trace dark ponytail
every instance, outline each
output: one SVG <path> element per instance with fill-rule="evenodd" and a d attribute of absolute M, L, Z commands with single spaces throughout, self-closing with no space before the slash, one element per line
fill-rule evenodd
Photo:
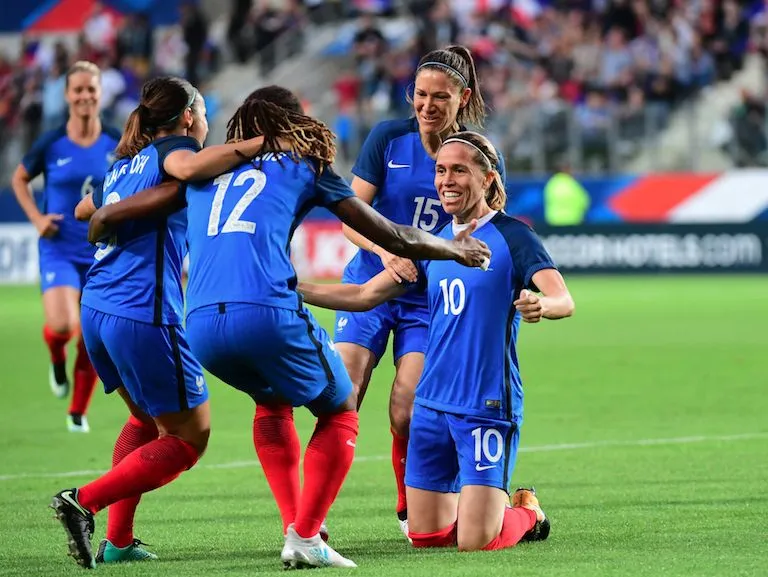
<path fill-rule="evenodd" d="M 456 121 L 460 124 L 471 124 L 478 128 L 482 128 L 486 115 L 486 106 L 479 88 L 479 83 L 473 57 L 469 49 L 461 45 L 453 45 L 443 49 L 434 50 L 422 57 L 417 68 L 416 74 L 425 69 L 435 70 L 445 73 L 459 89 L 470 88 L 471 94 L 467 105 L 459 109 Z"/>
<path fill-rule="evenodd" d="M 179 123 L 184 111 L 194 105 L 197 94 L 196 90 L 188 81 L 175 77 L 161 77 L 149 81 L 144 84 L 139 105 L 131 113 L 126 122 L 122 138 L 118 144 L 115 153 L 117 158 L 133 157 L 154 140 L 159 131 L 175 129 Z"/>
<path fill-rule="evenodd" d="M 500 160 L 496 149 L 486 137 L 478 133 L 470 131 L 463 131 L 450 136 L 443 144 L 454 142 L 463 142 L 473 150 L 473 161 L 481 167 L 484 175 L 494 170 L 494 177 L 486 193 L 486 201 L 491 210 L 504 210 L 507 199 L 506 191 L 499 172 L 498 167 Z"/>

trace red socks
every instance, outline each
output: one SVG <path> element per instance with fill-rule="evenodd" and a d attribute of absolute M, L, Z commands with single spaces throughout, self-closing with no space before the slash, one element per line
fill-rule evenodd
<path fill-rule="evenodd" d="M 321 525 L 340 490 L 352 463 L 359 426 L 357 411 L 346 411 L 338 414 L 323 415 L 318 418 L 317 424 L 304 456 L 304 484 L 295 521 L 295 529 L 300 537 L 309 538 L 317 534 Z"/>
<path fill-rule="evenodd" d="M 397 488 L 397 501 L 396 512 L 399 514 L 404 513 L 407 509 L 405 479 L 405 474 L 408 438 L 399 436 L 393 429 L 391 432 L 393 437 L 392 448 L 392 462 Z"/>
<path fill-rule="evenodd" d="M 165 485 L 193 466 L 199 458 L 197 450 L 187 442 L 177 437 L 166 436 L 150 442 L 135 450 L 126 456 L 114 467 L 101 477 L 79 489 L 77 497 L 80 504 L 93 513 L 121 500 L 136 497 Z"/>
<path fill-rule="evenodd" d="M 118 501 L 109 507 L 108 514 L 106 537 L 115 547 L 122 548 L 128 546 L 133 542 L 133 524 L 135 512 L 141 497 L 139 495 Z M 130 416 L 117 439 L 113 451 L 112 466 L 116 467 L 121 461 L 136 449 L 158 438 L 157 427 L 152 423 L 145 423 L 132 416 Z"/>
<path fill-rule="evenodd" d="M 253 441 L 256 452 L 271 490 L 277 503 L 283 521 L 283 533 L 285 534 L 289 525 L 295 521 L 300 497 L 299 465 L 301 453 L 300 441 L 293 420 L 293 408 L 289 405 L 268 406 L 257 405 L 253 423 Z"/>
<path fill-rule="evenodd" d="M 537 520 L 535 512 L 521 507 L 517 507 L 511 508 L 507 507 L 505 511 L 503 523 L 500 534 L 487 545 L 482 550 L 495 550 L 507 548 L 516 545 L 525 534 L 533 528 Z"/>
<path fill-rule="evenodd" d="M 87 353 L 83 339 L 80 337 L 77 347 L 77 356 L 75 361 L 74 374 L 74 384 L 73 393 L 69 409 L 69 414 L 82 415 L 86 414 L 89 405 L 98 379 L 96 372 L 91 363 Z"/>
<path fill-rule="evenodd" d="M 72 337 L 72 333 L 59 333 L 55 332 L 46 325 L 43 327 L 43 337 L 49 349 L 51 361 L 54 364 L 66 363 L 66 346 L 68 342 Z"/>
<path fill-rule="evenodd" d="M 449 547 L 457 545 L 457 533 L 456 522 L 436 533 L 419 533 L 409 532 L 409 537 L 412 541 L 413 548 L 440 547 Z"/>

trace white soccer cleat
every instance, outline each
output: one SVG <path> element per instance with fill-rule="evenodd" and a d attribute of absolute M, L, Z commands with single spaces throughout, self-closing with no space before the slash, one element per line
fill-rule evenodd
<path fill-rule="evenodd" d="M 84 414 L 78 418 L 73 417 L 72 415 L 67 415 L 67 428 L 69 432 L 74 433 L 89 433 L 90 429 L 87 418 Z"/>
<path fill-rule="evenodd" d="M 52 363 L 49 368 L 49 385 L 52 392 L 55 397 L 61 399 L 66 398 L 68 395 L 70 386 L 65 374 L 60 382 L 57 378 L 56 369 Z"/>
<path fill-rule="evenodd" d="M 409 543 L 412 544 L 412 540 L 409 536 L 409 531 L 408 522 L 407 518 L 405 519 L 398 519 L 398 521 L 400 529 L 405 536 Z"/>
<path fill-rule="evenodd" d="M 307 539 L 300 537 L 296 532 L 292 523 L 288 528 L 285 540 L 285 544 L 281 554 L 281 559 L 286 569 L 295 569 L 317 567 L 354 568 L 358 566 L 352 561 L 345 558 L 325 543 L 319 534 Z"/>

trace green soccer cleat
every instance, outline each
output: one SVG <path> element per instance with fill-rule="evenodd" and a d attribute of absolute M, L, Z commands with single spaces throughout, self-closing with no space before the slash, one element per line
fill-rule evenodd
<path fill-rule="evenodd" d="M 103 539 L 99 546 L 95 561 L 100 564 L 141 561 L 149 561 L 158 559 L 157 555 L 144 549 L 141 545 L 147 545 L 138 539 L 134 539 L 132 544 L 122 548 L 115 547 L 110 541 Z"/>

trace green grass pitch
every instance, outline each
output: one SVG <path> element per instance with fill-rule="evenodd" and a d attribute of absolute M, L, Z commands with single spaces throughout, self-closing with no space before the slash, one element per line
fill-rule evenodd
<path fill-rule="evenodd" d="M 386 403 L 393 372 L 389 357 L 380 364 L 363 408 L 356 463 L 329 517 L 332 545 L 358 563 L 357 575 L 397 577 L 409 575 L 548 576 L 755 576 L 768 574 L 768 330 L 768 279 L 757 277 L 703 277 L 675 278 L 650 276 L 629 278 L 569 278 L 578 308 L 573 319 L 522 327 L 518 346 L 526 390 L 526 418 L 513 485 L 535 485 L 553 524 L 550 540 L 495 553 L 460 554 L 449 550 L 410 550 L 399 530 L 394 513 L 395 493 L 389 458 L 390 440 Z M 0 296 L 0 575 L 57 576 L 79 575 L 83 571 L 67 556 L 63 532 L 47 507 L 53 492 L 86 482 L 110 464 L 112 445 L 127 413 L 118 398 L 97 393 L 90 412 L 90 435 L 68 434 L 65 428 L 66 403 L 55 399 L 48 390 L 46 354 L 41 335 L 42 312 L 36 287 L 1 287 Z M 280 571 L 281 530 L 277 512 L 251 446 L 251 399 L 211 380 L 213 430 L 209 450 L 197 467 L 170 485 L 144 497 L 137 516 L 135 533 L 162 558 L 158 563 L 99 567 L 96 573 L 112 576 L 249 576 Z M 305 410 L 297 410 L 301 439 L 307 441 L 311 422 Z M 107 516 L 98 515 L 95 543 L 103 536 Z M 321 312 L 320 319 L 329 327 L 333 316 Z"/>

